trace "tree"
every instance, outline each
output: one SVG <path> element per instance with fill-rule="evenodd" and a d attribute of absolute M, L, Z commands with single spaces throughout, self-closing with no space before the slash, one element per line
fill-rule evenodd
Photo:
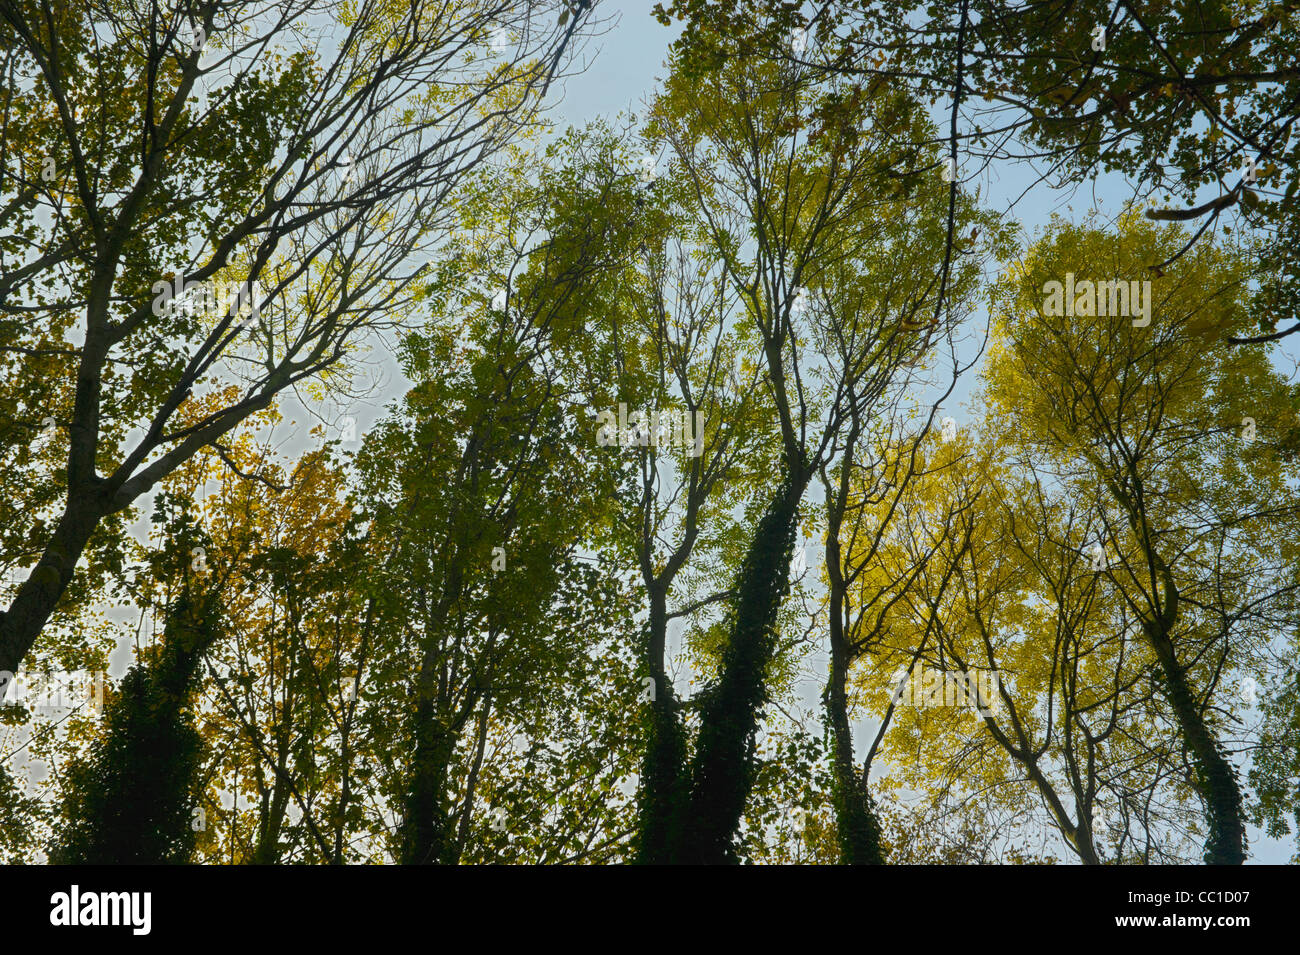
<path fill-rule="evenodd" d="M 1126 606 L 1101 572 L 1088 542 L 1097 540 L 1104 520 L 1095 500 L 1078 500 L 1007 447 L 987 437 L 953 437 L 925 448 L 921 474 L 899 504 L 886 540 L 863 566 L 863 589 L 878 595 L 863 663 L 854 680 L 883 722 L 877 742 L 895 785 L 929 794 L 935 802 L 983 803 L 988 815 L 1021 806 L 1007 829 L 1031 834 L 1039 819 L 1024 810 L 1036 800 L 1068 849 L 1087 865 L 1114 859 L 1160 861 L 1184 859 L 1188 829 L 1196 824 L 1181 777 L 1179 733 L 1162 716 L 1153 678 L 1155 662 Z"/>
<path fill-rule="evenodd" d="M 180 583 L 164 610 L 165 626 L 162 640 L 129 670 L 105 708 L 103 738 L 67 771 L 61 821 L 49 860 L 55 864 L 138 864 L 187 863 L 194 849 L 192 817 L 197 804 L 196 788 L 203 747 L 189 706 L 202 658 L 218 636 L 220 587 L 192 572 L 191 547 L 199 540 L 182 500 L 174 503 L 178 509 L 168 522 L 172 541 L 156 568 Z"/>
<path fill-rule="evenodd" d="M 271 447 L 273 431 L 254 444 L 251 434 L 240 434 L 226 459 L 238 462 L 238 474 L 221 457 L 205 452 L 171 478 L 199 502 L 213 541 L 203 558 L 221 573 L 223 584 L 220 625 L 225 637 L 210 648 L 193 702 L 207 749 L 199 785 L 201 821 L 198 845 L 206 860 L 265 865 L 292 860 L 340 864 L 347 860 L 355 830 L 363 828 L 364 785 L 360 785 L 358 687 L 366 684 L 376 599 L 363 582 L 371 561 L 347 498 L 346 473 L 325 447 L 308 453 L 290 466 L 279 464 Z"/>
<path fill-rule="evenodd" d="M 1293 129 L 1300 116 L 1300 73 L 1295 68 L 1295 5 L 1214 0 L 1167 6 L 1068 0 L 1023 3 L 1004 0 L 959 0 L 906 4 L 858 0 L 773 5 L 744 0 L 705 4 L 695 0 L 675 0 L 655 6 L 662 23 L 680 18 L 685 27 L 678 45 L 702 71 L 734 57 L 758 57 L 796 65 L 811 73 L 874 79 L 904 86 L 952 115 L 945 138 L 958 168 L 997 162 L 1045 161 L 1051 175 L 1079 185 L 1109 171 L 1129 177 L 1137 200 L 1161 198 L 1146 214 L 1157 220 L 1199 223 L 1194 233 L 1167 255 L 1181 255 L 1204 234 L 1237 229 L 1255 235 L 1259 282 L 1253 322 L 1230 339 L 1236 343 L 1275 340 L 1300 331 L 1300 323 L 1278 328 L 1297 308 L 1296 218 L 1292 211 L 1300 155 Z M 902 175 L 916 174 L 922 166 L 901 167 Z"/>
<path fill-rule="evenodd" d="M 22 445 L 49 418 L 63 467 L 24 488 L 19 526 L 9 531 L 38 562 L 0 619 L 0 670 L 16 671 L 74 578 L 74 569 L 96 534 L 199 449 L 212 445 L 285 389 L 341 365 L 360 337 L 383 329 L 420 279 L 419 259 L 445 234 L 451 192 L 469 173 L 533 119 L 591 5 L 539 30 L 529 4 L 396 5 L 378 0 L 336 10 L 311 3 L 204 2 L 169 12 L 115 2 L 55 11 L 36 1 L 0 5 L 7 87 L 0 164 L 0 200 L 10 227 L 0 247 L 0 346 L 10 371 L 27 383 L 6 394 L 5 441 Z M 234 380 L 240 385 L 232 401 L 211 406 L 206 418 L 181 427 L 176 412 L 189 397 L 217 393 Z M 487 58 L 489 33 L 500 27 L 520 34 L 511 56 Z"/>
<path fill-rule="evenodd" d="M 418 662 L 407 723 L 412 757 L 393 777 L 402 787 L 399 859 L 415 863 L 455 863 L 469 847 L 466 838 L 479 787 L 497 779 L 478 762 L 495 725 L 546 725 L 556 712 L 544 689 L 582 671 L 625 688 L 633 676 L 587 667 L 580 657 L 598 653 L 606 628 L 620 621 L 621 590 L 603 572 L 585 569 L 581 550 L 600 541 L 591 528 L 602 527 L 615 500 L 614 467 L 597 456 L 577 400 L 582 392 L 559 356 L 579 350 L 595 289 L 617 265 L 626 226 L 604 209 L 626 207 L 626 181 L 598 162 L 599 147 L 576 132 L 554 148 L 560 161 L 540 164 L 525 154 L 483 178 L 462 207 L 462 249 L 444 261 L 430 290 L 431 320 L 426 330 L 407 337 L 404 354 L 408 376 L 417 383 L 398 414 L 370 435 L 359 462 L 367 492 L 359 497 L 387 558 L 388 587 L 403 598 L 378 662 L 380 679 L 399 679 L 413 657 Z M 469 759 L 463 786 L 453 778 L 467 736 L 481 751 Z M 603 604 L 614 611 L 609 622 L 599 622 Z"/>
<path fill-rule="evenodd" d="M 686 823 L 676 859 L 718 863 L 734 858 L 731 844 L 752 784 L 754 742 L 776 645 L 775 626 L 788 586 L 794 536 L 805 491 L 818 472 L 842 451 L 849 420 L 865 420 L 892 386 L 902 366 L 919 361 L 961 314 L 953 305 L 971 290 L 972 274 L 942 252 L 942 235 L 969 222 L 970 209 L 951 186 L 928 192 L 901 185 L 884 173 L 894 158 L 925 138 L 925 122 L 912 100 L 877 87 L 817 82 L 767 64 L 732 62 L 707 77 L 677 70 L 654 114 L 650 135 L 663 140 L 686 182 L 709 249 L 723 261 L 728 282 L 761 349 L 761 367 L 780 431 L 780 455 L 768 495 L 735 574 L 717 677 L 699 697 L 699 735 L 688 767 L 689 791 L 683 812 Z M 884 292 L 885 278 L 899 260 L 935 266 L 937 274 Z M 974 255 L 977 228 L 967 238 L 964 253 Z M 899 228 L 878 228 L 895 219 Z"/>
<path fill-rule="evenodd" d="M 1105 501 L 1102 547 L 1112 581 L 1157 663 L 1158 684 L 1191 758 L 1191 782 L 1206 807 L 1206 862 L 1240 863 L 1246 851 L 1242 803 L 1237 774 L 1217 738 L 1215 702 L 1223 675 L 1247 663 L 1265 642 L 1275 614 L 1287 614 L 1295 584 L 1286 564 L 1291 546 L 1275 532 L 1288 526 L 1295 509 L 1286 447 L 1295 421 L 1294 393 L 1270 368 L 1261 346 L 1226 348 L 1219 340 L 1248 323 L 1242 260 L 1218 244 L 1202 244 L 1176 262 L 1162 279 L 1130 286 L 1129 307 L 1123 308 L 1117 285 L 1141 275 L 1144 264 L 1183 246 L 1186 237 L 1176 227 L 1159 230 L 1130 214 L 1121 219 L 1115 234 L 1059 224 L 1014 269 L 995 306 L 999 332 L 988 371 L 990 412 L 1000 431 L 1054 470 L 1077 498 Z M 1061 310 L 1063 282 L 1076 294 L 1070 308 Z"/>

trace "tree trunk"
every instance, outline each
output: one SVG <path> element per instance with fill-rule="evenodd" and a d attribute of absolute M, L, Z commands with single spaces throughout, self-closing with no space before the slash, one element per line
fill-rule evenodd
<path fill-rule="evenodd" d="M 18 672 L 25 657 L 36 640 L 72 579 L 76 565 L 100 521 L 108 511 L 98 506 L 90 490 L 80 500 L 72 494 L 40 561 L 20 587 L 7 611 L 0 611 L 0 671 Z"/>
<path fill-rule="evenodd" d="M 1155 554 L 1150 554 L 1164 582 L 1164 604 L 1151 619 L 1144 621 L 1144 631 L 1159 661 L 1168 698 L 1186 745 L 1191 750 L 1197 786 L 1204 805 L 1208 830 L 1203 860 L 1210 865 L 1240 865 L 1246 861 L 1246 837 L 1240 788 L 1235 771 L 1223 754 L 1194 697 L 1170 636 L 1179 613 L 1180 595 L 1167 564 Z"/>
<path fill-rule="evenodd" d="M 1196 702 L 1171 638 L 1180 610 L 1180 595 L 1167 562 L 1156 552 L 1151 543 L 1153 536 L 1144 511 L 1141 477 L 1132 472 L 1133 492 L 1113 483 L 1112 492 L 1128 513 L 1130 523 L 1142 546 L 1142 553 L 1152 568 L 1153 611 L 1143 620 L 1143 631 L 1159 662 L 1165 691 L 1186 746 L 1191 751 L 1195 778 L 1194 782 L 1203 802 L 1208 830 L 1203 860 L 1210 865 L 1239 865 L 1246 861 L 1246 841 L 1241 792 L 1235 770 L 1227 760 Z M 1163 581 L 1163 602 L 1159 601 L 1159 581 Z"/>
<path fill-rule="evenodd" d="M 281 780 L 281 775 L 277 774 L 266 815 L 261 821 L 259 828 L 258 841 L 251 856 L 250 862 L 254 865 L 273 865 L 278 863 L 280 855 L 279 838 L 286 815 L 289 798 L 288 788 Z"/>
<path fill-rule="evenodd" d="M 832 795 L 841 863 L 851 865 L 885 864 L 879 825 L 870 800 L 866 766 L 861 774 L 856 771 L 852 734 L 848 716 L 846 686 L 853 655 L 845 630 L 846 586 L 842 569 L 840 533 L 849 491 L 848 478 L 852 465 L 852 450 L 859 432 L 855 421 L 849 435 L 838 491 L 835 497 L 827 480 L 828 520 L 825 562 L 829 583 L 830 674 L 824 697 L 827 714 L 827 725 L 832 740 L 833 788 Z"/>
<path fill-rule="evenodd" d="M 667 622 L 666 595 L 663 588 L 652 584 L 649 588 L 650 614 L 646 665 L 652 680 L 653 692 L 648 704 L 646 748 L 640 783 L 637 863 L 642 864 L 668 864 L 675 861 L 675 847 L 680 837 L 682 816 L 686 803 L 685 736 L 677 711 L 676 701 L 664 667 Z"/>
<path fill-rule="evenodd" d="M 1184 671 L 1176 658 L 1172 642 L 1161 633 L 1152 632 L 1151 636 L 1165 681 L 1167 695 L 1186 744 L 1191 752 L 1197 780 L 1197 787 L 1204 803 L 1208 830 L 1203 860 L 1209 865 L 1241 865 L 1246 860 L 1246 838 L 1240 788 L 1235 770 L 1226 758 L 1195 702 Z"/>
<path fill-rule="evenodd" d="M 84 760 L 78 760 L 69 771 L 70 788 L 63 807 L 63 821 L 49 858 L 57 864 L 152 864 L 189 862 L 194 848 L 192 812 L 196 804 L 195 788 L 203 745 L 187 708 L 198 663 L 219 635 L 216 593 L 195 604 L 187 594 L 169 614 L 164 639 L 155 660 L 134 665 L 105 709 L 105 733 Z"/>
<path fill-rule="evenodd" d="M 858 774 L 854 757 L 852 735 L 847 712 L 846 686 L 849 659 L 848 648 L 842 641 L 842 625 L 837 620 L 832 596 L 832 648 L 831 673 L 826 692 L 827 725 L 831 735 L 834 788 L 832 793 L 841 863 L 848 865 L 880 865 L 886 862 L 881 845 L 879 824 L 871 804 L 865 773 Z"/>
<path fill-rule="evenodd" d="M 767 699 L 766 671 L 776 650 L 775 621 L 782 601 L 787 592 L 798 505 L 807 482 L 807 476 L 792 479 L 788 473 L 759 524 L 741 569 L 731 614 L 729 639 L 717 682 L 702 694 L 701 721 L 697 750 L 691 764 L 690 793 L 678 861 L 693 864 L 736 863 L 734 840 L 754 778 L 754 751 L 761 710 Z"/>
<path fill-rule="evenodd" d="M 401 825 L 399 862 L 406 865 L 443 864 L 452 840 L 453 821 L 444 797 L 449 766 L 459 739 L 458 731 L 443 726 L 435 716 L 432 701 L 422 698 L 415 711 L 416 740 L 408 788 L 404 818 Z"/>

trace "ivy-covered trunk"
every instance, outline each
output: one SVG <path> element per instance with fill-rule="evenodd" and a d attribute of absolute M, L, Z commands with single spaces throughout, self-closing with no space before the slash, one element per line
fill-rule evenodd
<path fill-rule="evenodd" d="M 652 691 L 647 705 L 645 753 L 640 783 L 637 858 L 638 864 L 668 864 L 674 861 L 675 846 L 679 840 L 686 793 L 686 751 L 684 731 L 677 709 L 677 703 L 664 668 L 667 620 L 666 597 L 663 588 L 652 585 L 649 589 L 650 613 L 646 654 Z"/>
<path fill-rule="evenodd" d="M 197 600 L 184 593 L 169 613 L 162 643 L 154 660 L 133 665 L 104 711 L 105 735 L 86 758 L 69 769 L 69 790 L 50 860 L 57 864 L 182 864 L 190 862 L 195 842 L 193 819 L 197 801 L 196 788 L 201 756 L 201 741 L 188 707 L 198 664 L 219 635 L 216 592 Z"/>
<path fill-rule="evenodd" d="M 754 751 L 761 710 L 768 701 L 767 670 L 776 650 L 775 625 L 779 608 L 789 586 L 789 570 L 797 524 L 797 509 L 808 479 L 786 476 L 760 521 L 739 574 L 729 622 L 729 635 L 718 680 L 702 694 L 701 721 L 697 749 L 691 764 L 689 795 L 678 862 L 693 864 L 721 864 L 737 862 L 734 841 L 754 779 Z"/>
<path fill-rule="evenodd" d="M 459 727 L 446 727 L 437 719 L 432 701 L 423 697 L 415 710 L 415 744 L 400 834 L 400 863 L 410 865 L 446 864 L 453 847 L 453 819 L 445 798 L 449 767 L 460 738 Z"/>
<path fill-rule="evenodd" d="M 831 670 L 825 696 L 827 727 L 831 740 L 831 756 L 833 764 L 833 785 L 832 798 L 837 824 L 837 834 L 841 864 L 854 865 L 884 864 L 885 860 L 881 846 L 879 825 L 871 803 L 865 774 L 857 771 L 854 756 L 852 735 L 848 715 L 846 687 L 850 654 L 843 630 L 843 590 L 832 586 L 830 615 L 831 645 Z M 828 537 L 828 560 L 838 560 L 837 536 L 834 532 Z"/>

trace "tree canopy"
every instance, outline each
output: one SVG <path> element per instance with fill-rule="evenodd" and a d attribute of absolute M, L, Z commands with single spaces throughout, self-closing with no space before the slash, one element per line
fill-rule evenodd
<path fill-rule="evenodd" d="M 56 8 L 40 0 L 0 0 L 0 858 L 10 862 L 190 864 L 1243 864 L 1265 839 L 1300 835 L 1300 395 L 1295 358 L 1296 4 L 1278 2 L 665 2 L 623 17 L 640 30 L 680 27 L 642 110 L 561 125 L 551 113 L 563 82 L 589 82 L 583 42 L 619 25 L 602 2 L 111 1 Z M 1119 196 L 1119 212 L 1074 213 L 1067 200 L 1088 187 Z"/>

